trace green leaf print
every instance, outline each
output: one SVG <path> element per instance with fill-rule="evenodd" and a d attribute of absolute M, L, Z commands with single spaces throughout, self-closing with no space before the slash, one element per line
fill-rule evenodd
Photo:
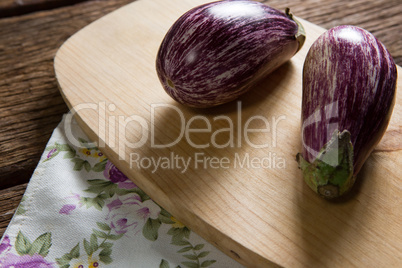
<path fill-rule="evenodd" d="M 99 256 L 100 261 L 106 264 L 109 264 L 113 262 L 113 259 L 109 256 Z"/>
<path fill-rule="evenodd" d="M 92 248 L 89 242 L 84 238 L 83 242 L 84 246 L 84 249 L 88 256 L 91 256 L 93 252 Z"/>
<path fill-rule="evenodd" d="M 197 260 L 198 259 L 197 255 L 191 254 L 186 254 L 182 256 L 184 257 L 191 260 Z"/>
<path fill-rule="evenodd" d="M 80 258 L 80 247 L 79 242 L 70 252 L 65 254 L 60 258 L 56 258 L 56 261 L 60 268 L 61 267 L 70 267 L 70 262 L 72 259 L 76 259 Z"/>
<path fill-rule="evenodd" d="M 60 151 L 59 146 L 56 142 L 55 145 L 46 147 L 45 151 L 49 151 L 49 152 L 45 160 L 43 161 L 45 162 L 50 160 L 58 155 Z"/>
<path fill-rule="evenodd" d="M 112 249 L 110 248 L 105 248 L 98 254 L 101 256 L 110 256 L 112 252 Z"/>
<path fill-rule="evenodd" d="M 168 262 L 166 260 L 162 259 L 161 264 L 160 262 L 159 268 L 170 268 L 170 266 Z"/>
<path fill-rule="evenodd" d="M 98 250 L 99 246 L 98 245 L 97 237 L 93 232 L 90 237 L 90 242 L 88 242 L 85 238 L 84 241 L 84 247 L 85 251 L 89 257 L 90 256 L 94 253 L 94 252 Z M 112 244 L 111 245 L 112 247 Z"/>
<path fill-rule="evenodd" d="M 76 151 L 69 145 L 67 144 L 59 144 L 55 143 L 57 144 L 57 148 L 61 151 L 74 152 Z"/>
<path fill-rule="evenodd" d="M 93 233 L 99 238 L 101 238 L 106 239 L 108 236 L 108 234 L 104 232 L 98 231 L 100 230 L 93 229 Z"/>
<path fill-rule="evenodd" d="M 191 244 L 185 239 L 188 239 L 190 234 L 190 230 L 186 227 L 180 228 L 176 228 L 172 227 L 168 232 L 169 235 L 172 235 L 172 239 L 171 244 L 181 246 L 187 245 Z"/>
<path fill-rule="evenodd" d="M 91 185 L 85 190 L 87 192 L 94 193 L 98 194 L 98 196 L 104 195 L 106 199 L 107 198 L 110 198 L 114 196 L 118 190 L 118 185 L 110 181 L 108 181 L 96 179 L 97 180 L 90 180 L 86 181 Z"/>
<path fill-rule="evenodd" d="M 170 268 L 170 264 L 166 260 L 162 259 L 161 264 L 160 262 L 159 268 Z M 181 266 L 179 265 L 174 268 L 181 268 Z"/>
<path fill-rule="evenodd" d="M 17 211 L 16 212 L 17 215 L 21 215 L 25 213 L 27 211 L 21 203 L 18 207 Z"/>
<path fill-rule="evenodd" d="M 58 145 L 57 148 L 61 151 L 66 151 L 66 154 L 62 157 L 65 159 L 71 159 L 75 157 L 76 155 L 76 150 L 69 145 L 67 144 L 61 144 L 63 145 Z"/>
<path fill-rule="evenodd" d="M 51 247 L 51 233 L 45 233 L 36 238 L 35 240 L 32 244 L 28 254 L 32 256 L 36 253 L 37 253 L 42 256 L 45 257 L 48 255 L 50 247 Z"/>
<path fill-rule="evenodd" d="M 211 265 L 217 261 L 214 260 L 206 260 L 201 262 L 201 258 L 202 259 L 209 255 L 210 251 L 201 251 L 205 245 L 203 244 L 196 244 L 194 247 L 189 240 L 191 232 L 187 227 L 181 227 L 179 228 L 173 227 L 166 233 L 172 236 L 171 240 L 171 244 L 184 247 L 177 251 L 177 253 L 186 253 L 181 256 L 191 261 L 184 261 L 180 263 L 186 267 L 207 267 Z"/>
<path fill-rule="evenodd" d="M 156 241 L 158 237 L 158 232 L 160 225 L 161 227 L 161 223 L 159 220 L 155 219 L 148 218 L 147 222 L 146 223 L 143 228 L 143 233 L 144 237 L 151 241 Z"/>
<path fill-rule="evenodd" d="M 70 252 L 70 254 L 73 259 L 81 257 L 80 256 L 80 249 L 79 242 Z"/>
<path fill-rule="evenodd" d="M 201 250 L 204 246 L 204 244 L 199 244 L 195 246 L 194 245 L 194 250 L 197 250 L 195 251 Z"/>
<path fill-rule="evenodd" d="M 109 234 L 106 238 L 109 240 L 117 240 L 124 236 L 124 233 L 117 235 Z"/>
<path fill-rule="evenodd" d="M 99 254 L 99 257 L 101 261 L 107 264 L 112 262 L 112 258 L 110 256 L 112 252 L 112 249 L 108 248 L 103 249 Z"/>
<path fill-rule="evenodd" d="M 71 159 L 75 157 L 76 155 L 75 149 L 74 151 L 67 152 L 63 157 L 65 159 Z"/>
<path fill-rule="evenodd" d="M 95 197 L 96 198 L 85 197 L 81 197 L 81 203 L 86 205 L 86 207 L 87 209 L 93 206 L 95 208 L 100 211 L 102 211 L 103 207 L 105 204 L 105 199 L 109 198 L 107 197 L 109 196 L 105 195 L 102 194 Z"/>
<path fill-rule="evenodd" d="M 90 162 L 84 161 L 84 167 L 87 172 L 91 171 L 92 168 L 90 164 L 88 163 Z"/>
<path fill-rule="evenodd" d="M 90 245 L 92 252 L 93 252 L 97 251 L 99 247 L 98 244 L 97 236 L 95 234 L 91 234 L 90 239 Z"/>
<path fill-rule="evenodd" d="M 64 254 L 61 258 L 56 258 L 56 261 L 60 268 L 61 267 L 68 267 L 71 265 L 69 264 L 72 259 L 71 255 L 68 253 Z"/>
<path fill-rule="evenodd" d="M 16 250 L 19 255 L 24 255 L 29 253 L 32 246 L 32 245 L 28 238 L 20 231 L 19 231 L 16 239 L 15 246 Z"/>
<path fill-rule="evenodd" d="M 25 201 L 27 197 L 24 195 L 21 200 L 16 212 L 17 215 L 21 215 L 25 213 L 27 210 L 24 208 L 25 204 L 24 206 L 24 201 Z"/>
<path fill-rule="evenodd" d="M 186 262 L 181 262 L 185 267 L 192 268 L 198 268 L 201 266 L 195 262 L 191 262 L 185 261 Z"/>
<path fill-rule="evenodd" d="M 74 168 L 73 166 L 73 170 L 77 171 L 81 171 L 83 169 L 85 162 L 86 162 L 88 161 L 78 158 L 73 158 L 71 161 L 75 163 Z"/>
<path fill-rule="evenodd" d="M 98 247 L 103 248 L 110 248 L 114 245 L 113 244 L 109 242 L 105 242 L 103 243 Z"/>
<path fill-rule="evenodd" d="M 185 240 L 181 237 L 172 237 L 172 239 L 171 244 L 179 246 L 186 246 L 190 244 L 189 242 Z"/>
<path fill-rule="evenodd" d="M 92 169 L 95 172 L 100 172 L 104 171 L 108 160 L 106 159 L 104 159 L 104 160 L 98 163 L 96 163 Z"/>
<path fill-rule="evenodd" d="M 100 261 L 105 264 L 109 264 L 113 262 L 113 259 L 111 258 L 113 243 L 107 242 L 109 240 L 116 240 L 121 238 L 125 234 L 112 234 L 112 229 L 105 223 L 97 222 L 97 226 L 104 231 L 93 229 L 93 232 L 88 240 L 84 238 L 83 241 L 83 246 L 86 254 L 89 259 L 97 252 Z M 69 267 L 72 259 L 83 258 L 80 255 L 80 242 L 68 253 L 64 254 L 61 258 L 57 258 L 56 261 L 60 267 Z M 103 242 L 98 243 L 99 240 Z"/>
<path fill-rule="evenodd" d="M 176 252 L 179 253 L 184 253 L 189 251 L 193 249 L 193 247 L 192 246 L 188 246 L 186 247 L 185 247 L 181 249 L 178 251 Z"/>
<path fill-rule="evenodd" d="M 57 143 L 54 144 L 56 145 L 51 145 L 46 147 L 45 150 L 46 151 L 50 151 L 56 149 L 57 145 L 56 147 Z"/>
<path fill-rule="evenodd" d="M 205 261 L 201 263 L 201 267 L 207 267 L 211 265 L 217 261 L 215 260 L 209 260 Z"/>
<path fill-rule="evenodd" d="M 128 189 L 118 188 L 118 187 L 114 189 L 115 194 L 118 194 L 116 195 L 121 196 L 129 194 L 135 193 L 139 192 L 134 188 L 135 189 Z M 140 197 L 142 196 L 140 195 L 139 195 Z M 141 200 L 143 200 L 142 197 Z"/>
<path fill-rule="evenodd" d="M 109 231 L 112 229 L 109 227 L 110 226 L 104 223 L 98 222 L 96 223 L 100 229 L 105 231 Z"/>
<path fill-rule="evenodd" d="M 176 223 L 170 218 L 170 216 L 168 217 L 164 215 L 161 212 L 158 217 L 158 219 L 163 223 L 168 224 L 172 224 Z"/>
<path fill-rule="evenodd" d="M 197 255 L 197 258 L 203 258 L 207 256 L 210 252 L 206 251 L 202 252 Z"/>

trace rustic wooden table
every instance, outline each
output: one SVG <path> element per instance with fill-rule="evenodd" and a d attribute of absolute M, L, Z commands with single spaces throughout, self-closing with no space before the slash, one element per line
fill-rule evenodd
<path fill-rule="evenodd" d="M 130 0 L 108 0 L 100 1 L 66 0 L 0 0 L 0 237 L 2 236 L 23 195 L 29 180 L 52 132 L 68 109 L 59 93 L 53 69 L 53 59 L 57 50 L 67 38 L 86 25 L 115 9 L 133 1 Z M 402 0 L 340 0 L 336 1 L 324 0 L 269 0 L 264 2 L 273 7 L 283 10 L 287 7 L 297 16 L 326 28 L 344 24 L 349 24 L 363 27 L 371 32 L 386 45 L 398 65 L 402 65 Z"/>

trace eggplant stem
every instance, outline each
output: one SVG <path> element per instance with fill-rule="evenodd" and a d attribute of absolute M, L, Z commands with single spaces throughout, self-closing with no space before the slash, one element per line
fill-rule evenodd
<path fill-rule="evenodd" d="M 353 146 L 350 139 L 351 135 L 349 131 L 345 130 L 341 133 L 337 130 L 335 130 L 330 141 L 327 144 L 323 146 L 315 160 L 311 163 L 304 159 L 299 152 L 296 157 L 299 167 L 303 172 L 303 177 L 307 185 L 314 191 L 324 198 L 331 199 L 339 197 L 343 195 L 351 189 L 355 181 L 353 161 Z"/>
<path fill-rule="evenodd" d="M 285 11 L 286 16 L 290 19 L 294 21 L 298 26 L 298 30 L 295 36 L 295 39 L 298 41 L 299 45 L 299 46 L 295 54 L 302 48 L 305 42 L 306 36 L 306 34 L 305 30 L 303 26 L 299 21 L 295 19 L 289 8 L 286 8 Z"/>

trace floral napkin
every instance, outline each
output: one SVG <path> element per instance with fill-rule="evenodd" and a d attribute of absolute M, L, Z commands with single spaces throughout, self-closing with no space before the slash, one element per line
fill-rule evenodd
<path fill-rule="evenodd" d="M 142 267 L 146 268 L 157 267 L 229 267 L 234 268 L 242 266 L 215 248 L 185 226 L 152 200 L 111 163 L 97 148 L 93 146 L 74 120 L 69 127 L 82 146 L 75 146 L 68 141 L 65 132 L 65 118 L 55 130 L 29 183 L 25 194 L 9 226 L 0 242 L 0 267 L 19 267 L 23 268 L 50 267 L 72 267 L 76 268 L 93 267 Z"/>

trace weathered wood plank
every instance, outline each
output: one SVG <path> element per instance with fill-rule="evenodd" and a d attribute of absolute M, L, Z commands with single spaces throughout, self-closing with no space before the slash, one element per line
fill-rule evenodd
<path fill-rule="evenodd" d="M 11 187 L 5 190 L 0 190 L 0 237 L 2 236 L 6 229 L 9 222 L 12 218 L 21 200 L 26 188 L 27 184 L 23 184 L 12 187 Z"/>
<path fill-rule="evenodd" d="M 92 21 L 131 1 L 104 1 L 98 2 L 90 1 L 76 5 L 43 12 L 39 12 L 19 17 L 5 18 L 0 20 L 0 146 L 0 189 L 27 182 L 35 167 L 50 135 L 61 119 L 62 114 L 66 113 L 68 110 L 59 93 L 54 75 L 53 64 L 53 59 L 57 50 L 68 37 Z"/>
<path fill-rule="evenodd" d="M 48 4 L 52 2 L 60 2 L 62 1 L 54 0 L 4 0 L 0 1 L 0 10 L 8 10 L 20 7 L 36 5 L 44 5 Z"/>
<path fill-rule="evenodd" d="M 396 63 L 401 66 L 402 64 L 402 40 L 401 36 L 402 28 L 402 1 L 398 0 L 387 0 L 375 1 L 355 0 L 351 1 L 345 0 L 336 1 L 324 0 L 300 0 L 294 1 L 288 0 L 284 1 L 276 0 L 267 0 L 266 3 L 280 9 L 290 8 L 291 12 L 297 16 L 328 29 L 335 26 L 346 24 L 359 26 L 371 32 L 382 42 L 383 42 L 392 55 Z"/>
<path fill-rule="evenodd" d="M 6 17 L 17 16 L 42 10 L 47 10 L 69 5 L 71 5 L 82 2 L 87 0 L 2 0 L 0 3 L 0 18 Z"/>

